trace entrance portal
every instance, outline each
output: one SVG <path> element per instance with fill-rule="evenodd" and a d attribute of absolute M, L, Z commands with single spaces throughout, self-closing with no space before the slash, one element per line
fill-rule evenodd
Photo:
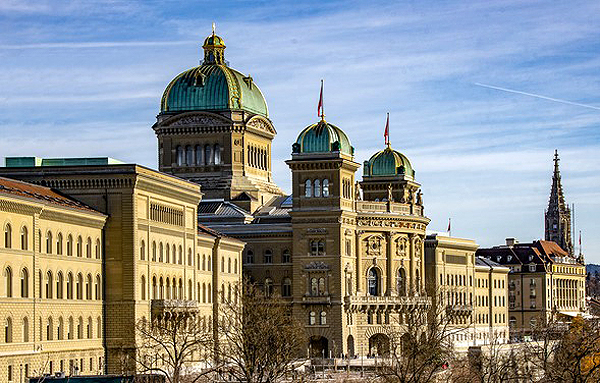
<path fill-rule="evenodd" d="M 327 338 L 320 336 L 312 336 L 309 340 L 309 354 L 311 358 L 329 358 L 328 349 L 328 342 Z"/>
<path fill-rule="evenodd" d="M 389 339 L 386 335 L 379 333 L 374 335 L 369 338 L 369 354 L 375 356 L 384 356 L 389 354 Z"/>

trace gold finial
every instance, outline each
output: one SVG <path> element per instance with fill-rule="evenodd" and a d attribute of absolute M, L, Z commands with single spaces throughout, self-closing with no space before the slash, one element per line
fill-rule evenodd
<path fill-rule="evenodd" d="M 214 21 L 212 24 L 212 34 L 213 36 L 215 35 L 216 25 Z"/>

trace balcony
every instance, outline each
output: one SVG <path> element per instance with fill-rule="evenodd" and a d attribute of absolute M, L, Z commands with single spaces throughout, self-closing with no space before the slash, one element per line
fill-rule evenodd
<path fill-rule="evenodd" d="M 366 295 L 364 296 L 346 296 L 344 299 L 344 303 L 347 309 L 364 312 L 364 311 L 375 310 L 384 310 L 401 311 L 421 307 L 425 308 L 431 306 L 431 299 L 427 297 L 390 296 L 376 296 Z"/>
<path fill-rule="evenodd" d="M 331 305 L 331 299 L 330 295 L 316 296 L 315 296 L 306 295 L 302 297 L 302 302 L 300 302 L 304 305 Z"/>
<path fill-rule="evenodd" d="M 446 308 L 446 311 L 455 315 L 469 315 L 471 314 L 473 310 L 473 306 L 471 305 L 451 305 Z"/>
<path fill-rule="evenodd" d="M 376 201 L 356 201 L 356 210 L 360 212 L 366 212 L 393 213 L 405 215 L 413 215 L 422 216 L 423 212 L 422 207 L 418 205 L 393 202 L 392 203 Z"/>
<path fill-rule="evenodd" d="M 151 311 L 153 315 L 160 315 L 168 313 L 192 313 L 198 311 L 198 302 L 195 300 L 187 300 L 165 299 L 153 299 L 151 302 Z"/>

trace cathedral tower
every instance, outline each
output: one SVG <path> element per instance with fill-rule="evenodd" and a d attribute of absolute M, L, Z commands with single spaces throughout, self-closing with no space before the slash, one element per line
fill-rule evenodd
<path fill-rule="evenodd" d="M 554 170 L 552 180 L 552 184 L 548 207 L 545 213 L 545 240 L 556 242 L 559 246 L 573 256 L 573 247 L 571 233 L 571 212 L 568 206 L 565 202 L 565 198 L 563 193 L 559 168 L 559 159 L 558 152 L 555 150 L 554 159 Z"/>
<path fill-rule="evenodd" d="M 159 170 L 200 184 L 205 199 L 217 198 L 232 201 L 251 213 L 274 197 L 283 195 L 283 191 L 273 183 L 271 165 L 271 143 L 277 132 L 269 119 L 267 104 L 260 90 L 251 77 L 245 75 L 230 67 L 224 56 L 225 44 L 222 38 L 213 33 L 204 40 L 204 58 L 200 65 L 183 72 L 173 79 L 164 92 L 161 102 L 161 110 L 153 127 L 158 139 L 158 158 Z"/>

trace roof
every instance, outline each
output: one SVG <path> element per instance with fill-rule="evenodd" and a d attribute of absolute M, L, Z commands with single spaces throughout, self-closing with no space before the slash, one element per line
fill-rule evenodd
<path fill-rule="evenodd" d="M 322 120 L 307 127 L 300 133 L 293 147 L 293 153 L 316 153 L 341 152 L 350 155 L 354 155 L 354 149 L 351 145 L 350 141 L 343 130 L 334 125 L 329 123 L 322 119 Z"/>
<path fill-rule="evenodd" d="M 384 176 L 407 175 L 411 177 L 414 177 L 415 172 L 408 158 L 399 152 L 392 149 L 389 145 L 384 149 L 374 154 L 369 160 L 364 163 L 364 177 Z"/>
<path fill-rule="evenodd" d="M 49 204 L 77 209 L 104 215 L 96 210 L 83 203 L 50 188 L 11 179 L 0 177 L 0 194 L 29 198 L 45 204 Z"/>
<path fill-rule="evenodd" d="M 76 158 L 50 158 L 28 157 L 5 157 L 5 167 L 28 167 L 51 166 L 76 166 L 99 165 L 103 165 L 124 164 L 120 161 L 109 157 L 98 157 Z"/>
<path fill-rule="evenodd" d="M 530 243 L 516 243 L 510 246 L 505 245 L 497 246 L 490 248 L 481 248 L 477 250 L 476 255 L 499 263 L 504 265 L 509 264 L 524 265 L 522 264 L 532 265 L 530 264 L 543 265 L 550 263 L 569 263 L 573 264 L 578 263 L 576 259 L 572 257 L 557 244 L 551 241 L 538 240 Z"/>

